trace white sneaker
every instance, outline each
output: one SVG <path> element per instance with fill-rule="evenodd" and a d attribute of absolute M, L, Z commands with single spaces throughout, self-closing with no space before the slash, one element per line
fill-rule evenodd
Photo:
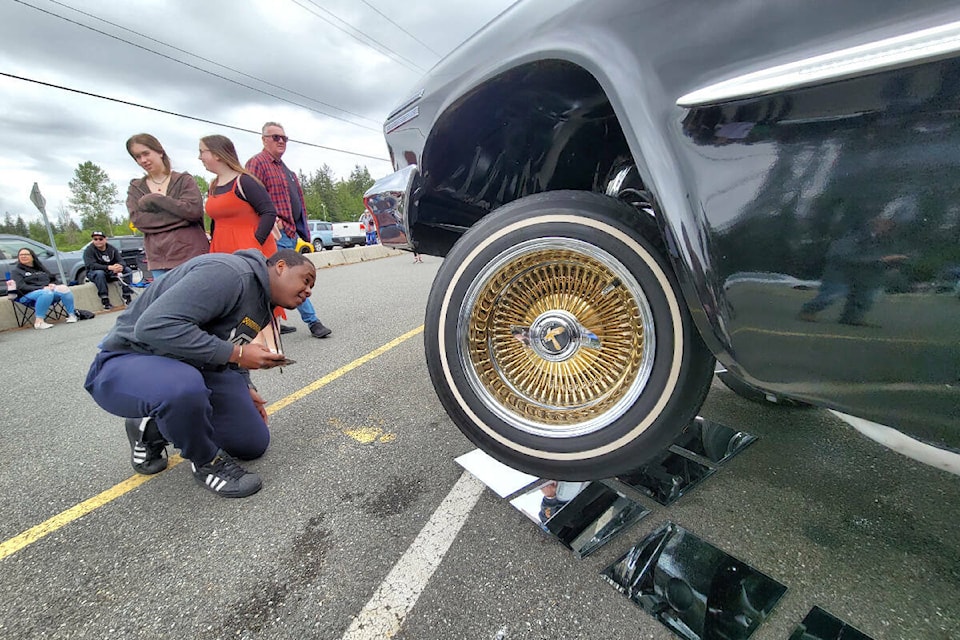
<path fill-rule="evenodd" d="M 68 323 L 74 323 L 78 322 L 78 317 L 74 314 L 69 314 L 65 322 Z"/>
<path fill-rule="evenodd" d="M 39 330 L 44 329 L 50 329 L 53 325 L 46 322 L 42 320 L 37 320 L 34 325 L 34 328 Z"/>

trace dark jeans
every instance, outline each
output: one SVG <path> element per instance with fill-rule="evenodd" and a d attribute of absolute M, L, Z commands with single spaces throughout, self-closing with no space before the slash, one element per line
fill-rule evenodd
<path fill-rule="evenodd" d="M 99 297 L 102 299 L 109 297 L 109 292 L 107 286 L 109 282 L 120 280 L 122 289 L 124 295 L 132 295 L 132 291 L 128 285 L 132 275 L 132 270 L 124 264 L 123 273 L 124 279 L 105 270 L 88 270 L 86 278 L 96 285 Z"/>
<path fill-rule="evenodd" d="M 266 451 L 270 437 L 268 428 L 251 399 L 245 376 L 235 369 L 227 368 L 220 371 L 199 370 L 191 365 L 167 357 L 102 351 L 97 355 L 88 372 L 85 388 L 101 408 L 119 417 L 153 416 L 162 435 L 180 449 L 183 456 L 200 466 L 210 461 L 221 448 L 234 457 L 247 460 L 259 457 Z"/>

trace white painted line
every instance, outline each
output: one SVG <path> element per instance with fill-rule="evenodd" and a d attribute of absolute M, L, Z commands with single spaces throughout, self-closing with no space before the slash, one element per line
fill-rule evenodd
<path fill-rule="evenodd" d="M 485 488 L 483 484 L 467 472 L 464 472 L 405 553 L 393 567 L 375 593 L 353 621 L 341 640 L 380 640 L 393 637 L 400 629 L 404 619 L 415 604 Z"/>

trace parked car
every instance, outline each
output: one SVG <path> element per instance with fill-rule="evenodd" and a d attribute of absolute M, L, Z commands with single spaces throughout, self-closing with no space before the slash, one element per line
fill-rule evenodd
<path fill-rule="evenodd" d="M 358 221 L 356 222 L 334 222 L 332 225 L 332 239 L 335 244 L 345 249 L 355 246 L 366 246 L 366 233 L 364 224 Z"/>
<path fill-rule="evenodd" d="M 365 195 L 365 206 L 376 215 L 383 244 L 445 257 L 428 297 L 424 336 L 428 370 L 441 402 L 453 421 L 478 447 L 511 466 L 542 477 L 578 480 L 613 476 L 638 467 L 666 447 L 700 409 L 714 373 L 714 357 L 735 378 L 762 392 L 829 409 L 873 438 L 891 432 L 957 467 L 960 439 L 960 331 L 955 298 L 881 290 L 886 269 L 899 268 L 908 285 L 929 281 L 946 265 L 960 263 L 960 132 L 955 107 L 960 99 L 960 8 L 954 0 L 882 1 L 785 0 L 772 3 L 642 3 L 625 0 L 520 0 L 435 66 L 387 118 L 383 129 L 396 172 L 377 181 Z M 783 274 L 773 280 L 736 278 L 743 274 Z"/>
<path fill-rule="evenodd" d="M 307 242 L 298 236 L 296 244 L 295 249 L 298 253 L 303 254 L 311 253 L 315 251 L 314 247 L 311 243 Z"/>
<path fill-rule="evenodd" d="M 324 249 L 332 249 L 334 246 L 332 230 L 332 223 L 327 221 L 313 220 L 308 220 L 307 223 L 311 235 L 313 246 L 316 251 L 320 251 Z"/>
<path fill-rule="evenodd" d="M 22 236 L 7 234 L 0 234 L 0 259 L 3 271 L 9 271 L 17 262 L 17 256 L 20 249 L 26 247 L 33 250 L 47 269 L 54 274 L 58 274 L 58 267 L 55 252 L 50 246 Z M 61 264 L 68 284 L 82 284 L 87 276 L 83 261 L 82 250 L 75 251 L 59 252 Z"/>

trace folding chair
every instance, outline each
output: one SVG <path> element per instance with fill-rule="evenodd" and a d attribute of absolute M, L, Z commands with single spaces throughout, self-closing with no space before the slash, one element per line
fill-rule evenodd
<path fill-rule="evenodd" d="M 12 304 L 15 317 L 18 327 L 23 327 L 35 317 L 35 301 L 21 298 L 9 298 Z M 49 308 L 45 319 L 56 321 L 66 317 L 67 313 L 60 300 L 56 300 Z"/>

